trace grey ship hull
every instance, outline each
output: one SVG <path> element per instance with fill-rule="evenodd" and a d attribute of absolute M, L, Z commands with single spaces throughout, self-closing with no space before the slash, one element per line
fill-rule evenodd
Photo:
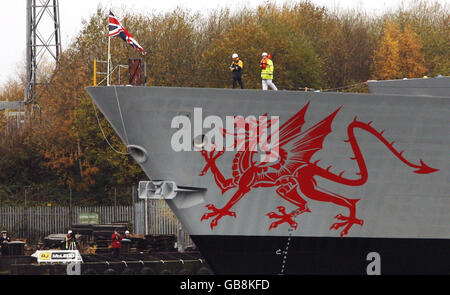
<path fill-rule="evenodd" d="M 368 85 L 371 93 L 378 94 L 392 94 L 403 95 L 426 96 L 449 96 L 450 84 L 450 77 L 440 77 L 436 78 L 419 78 L 400 80 L 386 80 L 376 81 L 378 80 L 369 81 Z"/>
<path fill-rule="evenodd" d="M 89 87 L 87 91 L 121 138 L 151 180 L 172 181 L 181 189 L 176 197 L 167 201 L 216 274 L 367 274 L 377 262 L 377 272 L 384 274 L 450 274 L 450 127 L 450 98 L 343 93 L 265 92 L 254 90 L 242 90 L 142 87 Z M 210 211 L 205 206 L 212 203 L 216 208 L 223 208 L 235 193 L 237 188 L 222 193 L 211 171 L 199 176 L 207 162 L 199 151 L 174 151 L 170 143 L 176 130 L 171 128 L 172 118 L 182 115 L 193 119 L 194 108 L 202 108 L 204 117 L 214 115 L 225 120 L 226 116 L 240 115 L 245 116 L 267 114 L 280 117 L 280 125 L 287 121 L 310 102 L 305 118 L 304 130 L 313 126 L 341 107 L 333 121 L 331 133 L 327 135 L 320 150 L 312 156 L 310 163 L 320 160 L 317 165 L 338 175 L 343 171 L 346 178 L 358 178 L 359 167 L 351 158 L 354 153 L 348 140 L 348 128 L 357 115 L 360 122 L 368 122 L 385 137 L 412 163 L 418 164 L 420 160 L 439 171 L 421 174 L 398 159 L 377 137 L 358 129 L 355 134 L 367 168 L 367 181 L 359 185 L 351 186 L 318 177 L 314 181 L 328 191 L 350 199 L 359 199 L 356 205 L 356 216 L 364 221 L 363 225 L 355 224 L 341 237 L 342 228 L 336 230 L 329 228 L 336 222 L 335 215 L 348 215 L 349 210 L 332 202 L 328 202 L 302 195 L 310 211 L 295 217 L 298 226 L 295 230 L 287 222 L 269 230 L 274 220 L 266 215 L 282 205 L 289 212 L 298 208 L 276 193 L 277 187 L 253 188 L 231 208 L 236 216 L 223 216 L 215 227 L 211 227 L 211 219 L 201 220 L 203 215 Z M 235 152 L 225 152 L 215 163 L 225 178 L 232 177 Z M 149 156 L 144 163 L 143 153 L 136 152 L 135 147 L 141 148 Z"/>

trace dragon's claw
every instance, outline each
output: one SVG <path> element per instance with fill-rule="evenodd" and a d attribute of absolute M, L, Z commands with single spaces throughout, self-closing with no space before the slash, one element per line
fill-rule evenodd
<path fill-rule="evenodd" d="M 210 226 L 212 231 L 218 224 L 218 222 L 215 218 L 211 223 Z"/>
<path fill-rule="evenodd" d="M 211 222 L 210 226 L 212 230 L 218 225 L 218 221 L 223 217 L 226 216 L 230 216 L 235 218 L 237 217 L 236 213 L 224 208 L 220 209 L 216 208 L 213 204 L 209 204 L 205 206 L 212 212 L 208 212 L 202 215 L 201 222 L 210 218 L 215 217 Z"/>
<path fill-rule="evenodd" d="M 225 151 L 223 151 L 223 150 L 216 153 L 215 152 L 216 148 L 217 147 L 213 146 L 210 152 L 203 150 L 200 151 L 201 154 L 204 158 L 206 162 L 206 164 L 201 173 L 200 172 L 200 176 L 202 176 L 206 175 L 206 174 L 213 164 L 214 165 L 215 165 L 215 161 L 221 156 L 223 155 Z"/>
<path fill-rule="evenodd" d="M 345 229 L 341 231 L 340 236 L 341 238 L 345 236 L 346 235 L 348 235 L 348 228 L 346 227 Z"/>
<path fill-rule="evenodd" d="M 347 224 L 347 222 L 344 222 L 340 223 L 335 223 L 331 225 L 330 230 L 333 230 L 331 229 L 337 230 L 341 227 Z"/>
<path fill-rule="evenodd" d="M 224 153 L 223 149 L 222 151 L 219 151 L 214 157 L 213 155 L 213 160 L 215 160 L 224 154 Z"/>
<path fill-rule="evenodd" d="M 290 226 L 294 229 L 296 230 L 298 226 L 298 223 L 297 222 L 294 222 L 290 223 Z"/>
<path fill-rule="evenodd" d="M 285 213 L 285 207 L 281 206 L 278 206 L 277 209 L 279 212 L 284 213 Z"/>
<path fill-rule="evenodd" d="M 298 223 L 294 221 L 294 218 L 302 213 L 306 212 L 310 212 L 310 211 L 305 204 L 305 209 L 299 209 L 295 210 L 290 213 L 286 213 L 286 208 L 282 206 L 277 207 L 277 209 L 280 214 L 274 212 L 270 212 L 266 214 L 270 219 L 280 219 L 270 224 L 272 225 L 269 226 L 269 230 L 276 228 L 280 225 L 284 223 L 288 223 L 290 227 L 294 229 L 295 231 L 298 227 Z"/>
<path fill-rule="evenodd" d="M 341 214 L 335 215 L 335 219 L 341 220 L 344 222 L 337 222 L 331 225 L 330 230 L 337 230 L 342 227 L 344 227 L 345 228 L 341 231 L 340 236 L 343 237 L 348 234 L 348 232 L 354 224 L 358 225 L 363 226 L 364 222 L 364 221 L 359 219 L 355 217 L 350 217 L 344 216 Z"/>
<path fill-rule="evenodd" d="M 348 217 L 341 215 L 343 214 L 339 214 L 337 215 L 333 218 L 340 220 L 348 220 Z"/>
<path fill-rule="evenodd" d="M 210 169 L 211 165 L 208 163 L 207 163 L 200 174 L 200 176 L 202 176 L 206 175 L 207 171 Z"/>

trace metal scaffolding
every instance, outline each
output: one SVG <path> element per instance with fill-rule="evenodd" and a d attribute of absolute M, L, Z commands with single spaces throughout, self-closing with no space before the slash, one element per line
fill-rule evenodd
<path fill-rule="evenodd" d="M 35 103 L 37 96 L 37 86 L 38 82 L 39 66 L 43 56 L 47 54 L 52 57 L 55 61 L 59 61 L 61 50 L 60 20 L 59 11 L 59 0 L 27 0 L 27 35 L 26 40 L 27 72 L 26 70 L 27 78 L 24 99 L 26 103 Z"/>

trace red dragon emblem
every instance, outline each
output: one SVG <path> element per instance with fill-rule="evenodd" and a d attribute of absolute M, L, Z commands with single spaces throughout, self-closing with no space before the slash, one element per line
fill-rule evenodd
<path fill-rule="evenodd" d="M 298 223 L 294 221 L 294 217 L 306 212 L 311 212 L 303 196 L 315 201 L 329 202 L 349 209 L 349 216 L 339 214 L 334 218 L 340 221 L 331 225 L 330 230 L 338 230 L 342 228 L 339 236 L 344 237 L 355 224 L 363 226 L 363 220 L 356 217 L 356 205 L 359 199 L 351 199 L 319 187 L 316 181 L 317 177 L 350 186 L 360 186 L 365 184 L 368 178 L 368 174 L 365 162 L 354 133 L 354 129 L 361 129 L 373 135 L 380 141 L 401 161 L 408 166 L 415 169 L 413 173 L 422 174 L 429 174 L 439 170 L 430 167 L 420 160 L 420 164 L 414 164 L 403 158 L 403 151 L 398 151 L 393 147 L 394 142 L 389 143 L 383 136 L 383 132 L 379 132 L 371 126 L 372 122 L 366 123 L 358 121 L 356 117 L 348 127 L 348 141 L 355 155 L 351 159 L 356 161 L 360 171 L 357 179 L 351 179 L 344 177 L 342 172 L 338 175 L 330 171 L 331 166 L 325 169 L 318 166 L 318 161 L 312 163 L 311 158 L 315 153 L 323 148 L 323 143 L 327 135 L 332 132 L 331 125 L 340 108 L 312 127 L 302 133 L 302 128 L 305 122 L 304 118 L 308 108 L 309 103 L 279 128 L 279 138 L 278 142 L 279 160 L 275 162 L 260 162 L 254 159 L 257 153 L 247 148 L 237 153 L 233 161 L 233 177 L 226 179 L 216 165 L 216 161 L 225 151 L 200 151 L 207 163 L 200 176 L 204 176 L 210 169 L 221 192 L 225 194 L 228 190 L 236 188 L 237 190 L 229 201 L 222 209 L 218 209 L 212 203 L 205 206 L 210 210 L 201 217 L 201 221 L 213 218 L 210 224 L 212 231 L 218 224 L 219 220 L 225 216 L 231 216 L 236 218 L 236 213 L 229 210 L 235 205 L 252 189 L 275 187 L 277 195 L 299 208 L 287 214 L 285 207 L 277 207 L 278 213 L 272 212 L 265 214 L 271 219 L 277 220 L 270 225 L 269 230 L 276 228 L 281 224 L 288 223 L 292 229 L 297 229 Z M 253 124 L 259 125 L 258 121 Z"/>

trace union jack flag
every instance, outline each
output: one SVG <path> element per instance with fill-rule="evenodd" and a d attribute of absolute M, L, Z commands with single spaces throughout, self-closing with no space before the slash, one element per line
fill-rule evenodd
<path fill-rule="evenodd" d="M 119 37 L 139 51 L 140 51 L 142 55 L 146 55 L 146 53 L 144 50 L 128 31 L 124 28 L 118 19 L 114 15 L 110 10 L 109 19 L 109 37 Z"/>

